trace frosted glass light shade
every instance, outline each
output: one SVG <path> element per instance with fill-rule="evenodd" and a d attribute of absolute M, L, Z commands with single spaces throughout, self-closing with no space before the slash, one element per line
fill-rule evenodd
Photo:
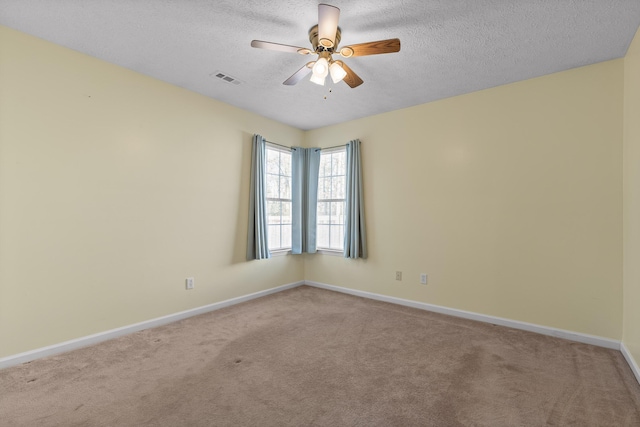
<path fill-rule="evenodd" d="M 325 76 L 321 77 L 318 75 L 314 73 L 311 77 L 310 80 L 312 82 L 319 85 L 324 85 L 325 81 Z"/>
<path fill-rule="evenodd" d="M 324 78 L 328 74 L 329 68 L 328 62 L 326 58 L 319 58 L 314 65 L 312 70 L 314 75 L 317 75 L 318 77 L 322 77 Z"/>
<path fill-rule="evenodd" d="M 339 63 L 335 62 L 333 62 L 330 67 L 329 69 L 331 76 L 331 78 L 334 84 L 339 82 L 343 80 L 347 73 L 346 72 L 340 65 Z"/>
<path fill-rule="evenodd" d="M 329 71 L 329 65 L 327 59 L 323 57 L 320 57 L 313 66 L 312 71 L 312 76 L 310 80 L 312 82 L 319 85 L 324 85 L 325 79 Z"/>

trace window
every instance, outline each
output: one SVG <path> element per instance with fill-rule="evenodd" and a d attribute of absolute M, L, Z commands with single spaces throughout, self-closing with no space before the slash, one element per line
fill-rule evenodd
<path fill-rule="evenodd" d="M 266 145 L 266 192 L 268 231 L 268 246 L 270 251 L 286 250 L 291 249 L 292 223 L 292 218 L 291 211 L 292 207 L 291 174 L 291 162 L 292 156 L 290 151 L 271 145 Z"/>
<path fill-rule="evenodd" d="M 342 148 L 322 152 L 320 162 L 318 188 L 317 221 L 317 248 L 322 249 L 337 250 L 342 251 L 344 247 L 344 226 L 346 179 L 346 148 Z"/>
<path fill-rule="evenodd" d="M 261 136 L 256 134 L 253 138 L 248 232 L 247 237 L 247 260 L 269 258 L 272 251 L 280 254 L 293 253 L 315 253 L 317 249 L 334 254 L 342 253 L 345 258 L 367 258 L 366 240 L 361 177 L 360 140 L 356 139 L 341 147 L 332 147 L 321 150 L 317 148 L 285 147 L 280 148 L 279 144 L 269 143 Z"/>

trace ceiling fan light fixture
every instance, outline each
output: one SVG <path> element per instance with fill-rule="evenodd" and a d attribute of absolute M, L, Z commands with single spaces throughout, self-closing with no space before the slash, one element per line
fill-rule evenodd
<path fill-rule="evenodd" d="M 339 62 L 336 61 L 331 64 L 329 69 L 331 77 L 332 80 L 334 84 L 336 84 L 344 79 L 344 78 L 347 74 L 346 72 Z"/>
<path fill-rule="evenodd" d="M 329 69 L 329 65 L 327 59 L 324 57 L 322 57 L 318 59 L 314 65 L 312 70 L 314 75 L 323 78 L 327 76 Z"/>
<path fill-rule="evenodd" d="M 324 86 L 325 81 L 325 77 L 324 76 L 320 76 L 314 73 L 311 77 L 310 80 L 312 82 L 319 85 Z"/>

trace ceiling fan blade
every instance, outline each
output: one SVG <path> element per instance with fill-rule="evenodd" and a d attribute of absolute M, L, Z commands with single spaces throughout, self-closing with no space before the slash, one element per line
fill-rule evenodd
<path fill-rule="evenodd" d="M 400 51 L 400 41 L 398 38 L 390 39 L 346 46 L 340 49 L 340 53 L 343 57 L 360 56 L 391 53 Z"/>
<path fill-rule="evenodd" d="M 323 4 L 318 4 L 318 43 L 326 48 L 330 48 L 334 46 L 337 31 L 340 12 L 340 9 L 334 6 Z"/>
<path fill-rule="evenodd" d="M 310 49 L 299 47 L 281 44 L 263 41 L 258 40 L 254 40 L 250 43 L 252 47 L 285 52 L 293 53 L 297 53 L 305 55 L 313 52 Z"/>
<path fill-rule="evenodd" d="M 310 73 L 315 62 L 316 61 L 312 61 L 303 66 L 290 77 L 282 83 L 285 85 L 294 85 L 296 84 Z"/>
<path fill-rule="evenodd" d="M 343 80 L 346 84 L 348 84 L 351 88 L 355 88 L 363 83 L 363 80 L 349 67 L 341 61 L 335 61 L 339 63 L 346 73 L 347 73 Z"/>

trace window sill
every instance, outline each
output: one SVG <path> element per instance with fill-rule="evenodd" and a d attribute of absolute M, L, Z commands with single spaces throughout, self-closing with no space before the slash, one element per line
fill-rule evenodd
<path fill-rule="evenodd" d="M 271 250 L 270 253 L 272 257 L 276 257 L 285 256 L 291 254 L 291 250 L 289 249 L 283 249 L 281 250 Z"/>
<path fill-rule="evenodd" d="M 320 255 L 326 255 L 330 256 L 343 257 L 343 250 L 323 249 L 319 249 L 315 252 Z M 290 255 L 292 254 L 291 249 L 283 249 L 279 250 L 270 250 L 271 257 L 280 257 Z"/>
<path fill-rule="evenodd" d="M 334 256 L 339 257 L 343 257 L 343 252 L 342 250 L 324 249 L 318 249 L 317 252 L 318 254 L 323 255 Z"/>

